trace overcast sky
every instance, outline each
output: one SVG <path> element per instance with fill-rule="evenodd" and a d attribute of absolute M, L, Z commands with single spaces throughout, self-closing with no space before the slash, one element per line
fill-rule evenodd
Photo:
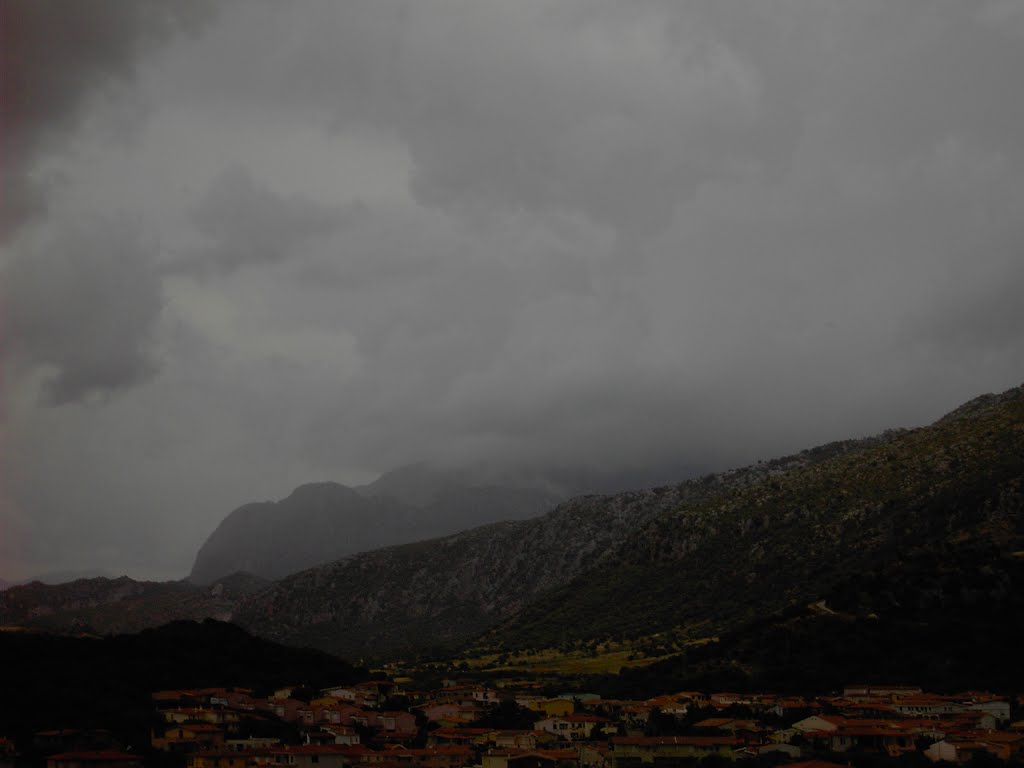
<path fill-rule="evenodd" d="M 824 442 L 928 423 L 968 398 L 1024 382 L 1024 3 L 1019 0 L 514 0 L 324 0 L 217 2 L 2 0 L 0 343 L 0 576 L 13 579 L 52 569 L 97 569 L 155 579 L 185 576 L 198 546 L 229 510 L 247 501 L 281 497 L 306 480 L 359 482 L 418 459 L 626 471 L 657 467 L 689 473 L 741 465 Z"/>

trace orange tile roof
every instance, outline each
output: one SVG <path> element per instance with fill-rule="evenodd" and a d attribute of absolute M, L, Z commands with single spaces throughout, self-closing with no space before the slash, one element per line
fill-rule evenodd
<path fill-rule="evenodd" d="M 612 740 L 613 745 L 634 746 L 688 745 L 693 746 L 732 745 L 738 745 L 742 742 L 734 737 L 702 736 L 638 736 L 634 737 L 617 737 Z"/>
<path fill-rule="evenodd" d="M 337 754 L 341 755 L 348 754 L 364 754 L 373 751 L 359 745 L 303 744 L 305 745 L 289 746 L 276 748 L 269 750 L 273 754 L 307 754 L 314 755 Z"/>

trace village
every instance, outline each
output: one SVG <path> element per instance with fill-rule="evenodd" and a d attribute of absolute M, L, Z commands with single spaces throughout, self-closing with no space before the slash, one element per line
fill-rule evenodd
<path fill-rule="evenodd" d="M 899 759 L 901 764 L 1018 762 L 1024 759 L 1024 720 L 1015 720 L 1021 700 L 983 692 L 940 695 L 909 686 L 848 686 L 839 694 L 815 697 L 687 691 L 640 701 L 602 699 L 592 694 L 545 696 L 539 683 L 519 679 L 485 683 L 452 678 L 430 691 L 416 690 L 411 679 L 398 677 L 324 689 L 282 688 L 261 699 L 244 687 L 157 691 L 152 694 L 153 724 L 149 750 L 126 750 L 94 733 L 58 730 L 36 733 L 36 744 L 46 756 L 47 768 L 133 768 L 154 765 L 188 768 L 258 768 L 265 765 L 313 768 L 678 768 L 700 762 L 705 765 L 741 760 L 800 768 L 859 765 Z M 0 762 L 14 764 L 9 742 L 0 738 Z"/>

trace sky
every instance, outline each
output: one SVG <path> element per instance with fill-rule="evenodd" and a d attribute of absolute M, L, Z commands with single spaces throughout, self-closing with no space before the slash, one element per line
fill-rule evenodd
<path fill-rule="evenodd" d="M 1024 382 L 1024 3 L 1017 0 L 361 0 L 0 1 L 0 577 L 21 578 L 49 570 L 95 569 L 161 580 L 186 576 L 199 545 L 230 510 L 248 501 L 281 498 L 303 481 L 360 483 L 409 462 L 484 463 L 503 468 L 692 474 L 748 464 L 829 441 L 929 423 L 967 399 Z"/>

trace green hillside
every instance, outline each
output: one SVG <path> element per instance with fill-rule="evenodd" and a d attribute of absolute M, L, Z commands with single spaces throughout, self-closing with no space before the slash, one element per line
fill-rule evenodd
<path fill-rule="evenodd" d="M 842 587 L 845 595 L 859 588 L 872 604 L 893 601 L 882 574 L 898 583 L 904 570 L 929 564 L 936 575 L 943 561 L 976 558 L 979 550 L 996 559 L 1023 548 L 1021 507 L 1024 476 L 1024 405 L 1019 387 L 998 398 L 983 398 L 929 427 L 901 433 L 879 444 L 769 476 L 759 482 L 675 508 L 656 517 L 628 538 L 615 557 L 533 602 L 483 637 L 482 647 L 511 648 L 552 646 L 574 640 L 645 635 L 676 629 L 685 637 L 702 637 L 726 631 L 770 614 L 826 598 Z"/>

